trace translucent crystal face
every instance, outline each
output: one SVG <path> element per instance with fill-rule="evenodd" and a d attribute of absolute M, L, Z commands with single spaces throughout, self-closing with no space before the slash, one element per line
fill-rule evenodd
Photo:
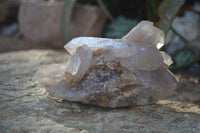
<path fill-rule="evenodd" d="M 157 48 L 161 48 L 162 44 L 164 44 L 164 39 L 165 37 L 164 32 L 157 28 L 153 26 L 153 23 L 148 21 L 143 21 L 141 22 L 130 31 L 127 35 L 122 38 L 122 40 L 125 40 L 129 42 L 138 42 L 149 43 L 153 45 L 159 47 Z"/>
<path fill-rule="evenodd" d="M 60 67 L 55 67 L 54 71 L 53 66 L 43 69 L 37 73 L 38 79 L 46 85 L 47 89 L 53 96 L 66 99 L 72 101 L 78 101 L 85 103 L 109 107 L 117 107 L 135 105 L 142 105 L 154 102 L 162 98 L 165 98 L 171 94 L 176 87 L 176 80 L 172 73 L 168 71 L 168 67 L 172 62 L 171 57 L 164 52 L 160 52 L 159 49 L 164 43 L 164 33 L 153 25 L 150 21 L 142 21 L 135 27 L 124 37 L 121 39 L 113 39 L 90 37 L 80 37 L 72 40 L 63 47 L 70 53 L 70 58 L 65 64 L 61 64 Z M 60 69 L 59 76 L 55 76 L 56 69 Z M 45 76 L 49 77 L 51 78 L 45 78 Z"/>
<path fill-rule="evenodd" d="M 128 43 L 124 42 L 123 40 L 117 39 L 113 40 L 113 39 L 102 38 L 90 37 L 80 37 L 76 38 L 72 40 L 63 47 L 71 54 L 73 54 L 76 50 L 79 47 L 83 45 L 86 45 L 87 46 L 93 51 L 103 48 L 126 48 L 130 47 Z"/>
<path fill-rule="evenodd" d="M 66 80 L 69 82 L 76 82 L 80 80 L 84 75 L 86 73 L 90 66 L 91 60 L 93 55 L 91 50 L 88 46 L 84 45 L 79 47 L 78 47 L 75 52 L 71 57 L 69 61 L 66 63 L 65 76 Z"/>

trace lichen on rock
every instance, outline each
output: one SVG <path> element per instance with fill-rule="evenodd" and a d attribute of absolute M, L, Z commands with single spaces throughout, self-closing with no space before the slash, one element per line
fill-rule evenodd
<path fill-rule="evenodd" d="M 48 66 L 40 70 L 36 73 L 35 78 L 43 84 L 51 95 L 57 98 L 62 98 L 71 101 L 75 101 L 87 104 L 91 104 L 106 107 L 120 107 L 136 105 L 142 105 L 154 103 L 160 99 L 163 99 L 171 95 L 176 87 L 177 80 L 167 68 L 172 62 L 170 56 L 164 52 L 160 52 L 159 49 L 164 43 L 164 32 L 154 26 L 150 21 L 142 21 L 135 27 L 124 37 L 121 39 L 112 39 L 89 37 L 83 37 L 75 38 L 65 45 L 65 49 L 69 52 L 71 56 L 67 63 L 54 66 Z"/>

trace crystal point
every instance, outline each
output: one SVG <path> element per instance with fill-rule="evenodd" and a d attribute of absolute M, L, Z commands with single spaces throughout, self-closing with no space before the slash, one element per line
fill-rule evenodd
<path fill-rule="evenodd" d="M 88 46 L 84 45 L 79 47 L 78 47 L 75 52 L 71 57 L 67 63 L 66 65 L 65 72 L 65 79 L 66 79 L 68 83 L 78 82 L 84 75 L 87 71 L 90 66 L 91 60 L 93 55 L 91 50 Z"/>
<path fill-rule="evenodd" d="M 129 42 L 141 42 L 146 43 L 144 42 L 151 44 L 151 45 L 155 45 L 157 46 L 158 44 L 159 49 L 162 45 L 160 44 L 164 44 L 164 40 L 165 36 L 163 31 L 153 26 L 153 23 L 149 21 L 143 21 L 141 22 L 132 29 L 127 35 L 122 38 L 122 40 L 125 40 Z"/>

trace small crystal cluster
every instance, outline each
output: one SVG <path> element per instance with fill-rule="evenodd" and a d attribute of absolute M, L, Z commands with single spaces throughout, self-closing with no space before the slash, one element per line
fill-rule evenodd
<path fill-rule="evenodd" d="M 124 37 L 121 39 L 112 39 L 89 37 L 83 37 L 75 38 L 65 45 L 65 49 L 70 53 L 71 57 L 65 64 L 53 65 L 40 69 L 35 76 L 47 89 L 51 95 L 58 98 L 62 98 L 71 101 L 75 101 L 90 104 L 99 105 L 105 107 L 119 107 L 135 105 L 143 105 L 151 103 L 154 103 L 159 100 L 167 97 L 172 94 L 176 86 L 176 80 L 172 73 L 168 72 L 168 67 L 172 62 L 171 57 L 164 52 L 160 52 L 159 49 L 164 43 L 164 33 L 153 25 L 150 21 L 142 21 L 135 27 Z"/>

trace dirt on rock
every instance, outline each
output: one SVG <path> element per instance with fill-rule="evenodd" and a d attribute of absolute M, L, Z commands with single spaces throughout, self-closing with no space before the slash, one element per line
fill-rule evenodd
<path fill-rule="evenodd" d="M 49 96 L 44 87 L 32 80 L 35 71 L 43 65 L 65 62 L 68 58 L 66 51 L 40 50 L 24 50 L 11 52 L 3 53 L 0 54 L 0 130 L 3 133 L 32 132 L 45 133 L 49 132 L 70 133 L 122 133 L 142 132 L 155 133 L 161 132 L 166 133 L 171 132 L 176 133 L 186 133 L 190 132 L 197 133 L 200 131 L 200 110 L 199 106 L 200 90 L 200 84 L 198 83 L 198 79 L 191 80 L 191 77 L 189 80 L 182 75 L 178 75 L 180 79 L 179 86 L 173 96 L 169 97 L 168 99 L 159 101 L 158 104 L 143 106 L 137 106 L 125 108 L 116 108 L 114 109 L 104 108 L 65 101 L 59 101 Z"/>

